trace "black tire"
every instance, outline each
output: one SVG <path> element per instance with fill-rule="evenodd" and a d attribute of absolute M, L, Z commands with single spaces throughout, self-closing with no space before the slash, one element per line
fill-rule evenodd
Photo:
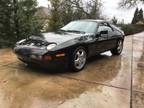
<path fill-rule="evenodd" d="M 86 49 L 84 47 L 79 47 L 75 49 L 70 58 L 70 67 L 73 72 L 78 72 L 80 71 L 83 70 L 84 67 L 85 67 L 86 64 L 86 61 L 87 61 L 87 53 L 86 53 Z M 78 53 L 80 53 L 81 52 L 81 54 L 80 54 L 82 58 L 81 58 L 81 61 L 80 58 L 78 57 Z M 78 63 L 80 63 L 81 62 L 81 66 L 78 66 Z M 76 62 L 77 62 L 77 65 Z M 84 55 L 83 54 L 84 54 Z M 83 56 L 82 56 L 83 55 Z M 79 64 L 80 65 L 80 64 Z"/>
<path fill-rule="evenodd" d="M 123 49 L 123 40 L 121 39 L 120 38 L 117 42 L 116 48 L 112 49 L 111 52 L 113 55 L 120 55 Z"/>

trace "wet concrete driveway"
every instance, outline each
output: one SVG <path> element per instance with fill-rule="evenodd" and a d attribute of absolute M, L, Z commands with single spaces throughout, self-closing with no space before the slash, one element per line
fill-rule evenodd
<path fill-rule="evenodd" d="M 10 49 L 1 49 L 0 52 L 0 108 L 131 108 L 144 108 L 144 33 L 140 33 L 135 35 L 126 37 L 123 53 L 119 56 L 112 56 L 110 52 L 105 53 L 90 59 L 85 69 L 79 73 L 63 72 L 54 72 L 46 70 L 34 68 L 30 68 L 25 65 L 21 62 L 17 60 L 17 59 Z"/>

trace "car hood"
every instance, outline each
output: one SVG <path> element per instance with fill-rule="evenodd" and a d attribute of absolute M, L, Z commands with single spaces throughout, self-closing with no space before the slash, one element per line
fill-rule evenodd
<path fill-rule="evenodd" d="M 29 48 L 28 49 L 30 48 L 37 49 L 37 48 L 41 50 L 45 49 L 46 46 L 50 44 L 55 43 L 58 45 L 50 50 L 51 51 L 55 51 L 66 47 L 71 46 L 75 44 L 84 43 L 84 42 L 88 43 L 89 42 L 94 41 L 94 37 L 93 36 L 95 35 L 88 33 L 73 33 L 61 32 L 63 33 L 59 32 L 50 32 L 48 33 L 44 33 L 39 36 L 32 36 L 27 39 L 23 42 L 19 42 L 16 46 L 19 46 L 14 49 L 19 49 L 23 48 L 21 49 L 27 48 L 25 49 Z M 40 47 L 41 45 L 41 49 Z"/>
<path fill-rule="evenodd" d="M 53 43 L 60 44 L 73 39 L 78 38 L 87 34 L 83 34 L 69 33 L 62 33 L 54 32 L 50 32 L 48 33 L 43 33 L 41 38 L 46 41 L 50 43 Z"/>

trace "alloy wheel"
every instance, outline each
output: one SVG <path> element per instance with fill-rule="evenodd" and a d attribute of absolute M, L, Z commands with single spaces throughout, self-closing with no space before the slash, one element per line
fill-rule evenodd
<path fill-rule="evenodd" d="M 86 63 L 86 53 L 84 49 L 80 49 L 75 53 L 74 62 L 75 68 L 80 69 L 82 69 Z"/>

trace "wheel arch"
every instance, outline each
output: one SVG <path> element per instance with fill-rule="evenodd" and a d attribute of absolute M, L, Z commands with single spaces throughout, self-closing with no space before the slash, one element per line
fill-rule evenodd
<path fill-rule="evenodd" d="M 89 50 L 88 45 L 84 44 L 81 44 L 73 46 L 70 50 L 70 53 L 73 53 L 77 48 L 82 47 L 85 49 L 87 56 L 89 55 Z M 72 50 L 71 51 L 71 49 L 72 49 Z"/>

